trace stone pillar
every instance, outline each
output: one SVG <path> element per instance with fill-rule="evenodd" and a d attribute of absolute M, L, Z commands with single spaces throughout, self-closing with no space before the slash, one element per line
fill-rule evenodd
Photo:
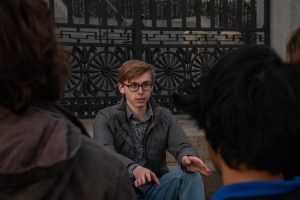
<path fill-rule="evenodd" d="M 297 27 L 300 27 L 300 1 L 298 0 L 271 0 L 271 27 L 270 31 L 271 39 L 271 47 L 280 55 L 282 59 L 286 60 L 286 45 L 290 35 Z"/>

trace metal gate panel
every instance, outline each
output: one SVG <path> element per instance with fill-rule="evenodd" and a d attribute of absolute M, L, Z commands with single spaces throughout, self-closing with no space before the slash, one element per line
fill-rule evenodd
<path fill-rule="evenodd" d="M 168 108 L 175 113 L 181 111 L 173 104 L 172 97 L 173 92 L 183 93 L 194 87 L 198 87 L 201 83 L 201 78 L 206 72 L 225 52 L 247 45 L 259 45 L 270 46 L 270 0 L 260 0 L 49 0 L 49 4 L 52 10 L 57 26 L 57 38 L 65 45 L 65 50 L 69 53 L 72 70 L 64 96 L 60 103 L 62 105 L 80 118 L 94 118 L 98 110 L 117 103 L 121 96 L 117 91 L 117 70 L 122 63 L 129 59 L 140 59 L 155 65 L 156 81 L 154 91 L 154 96 L 160 104 Z"/>

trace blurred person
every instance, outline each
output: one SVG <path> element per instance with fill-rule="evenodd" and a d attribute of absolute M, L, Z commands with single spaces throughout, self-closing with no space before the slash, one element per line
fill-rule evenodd
<path fill-rule="evenodd" d="M 119 69 L 118 74 L 118 88 L 123 97 L 120 104 L 100 110 L 98 113 L 94 123 L 94 138 L 97 143 L 117 153 L 120 159 L 128 169 L 128 173 L 132 177 L 133 185 L 135 189 L 137 199 L 154 200 L 168 199 L 193 200 L 204 200 L 204 190 L 202 178 L 198 172 L 208 176 L 210 171 L 200 158 L 198 153 L 188 140 L 182 128 L 175 118 L 169 110 L 158 105 L 151 96 L 155 79 L 154 66 L 139 60 L 130 60 L 123 63 Z M 166 162 L 166 150 L 170 152 L 181 166 L 180 168 L 169 171 Z"/>
<path fill-rule="evenodd" d="M 52 200 L 60 199 L 67 200 L 117 200 L 132 199 L 132 189 L 128 186 L 129 182 L 127 171 L 113 153 L 106 150 L 95 143 L 91 140 L 80 122 L 55 104 L 63 93 L 69 73 L 69 69 L 64 55 L 56 42 L 54 21 L 47 4 L 45 0 L 0 0 L 0 7 L 0 133 L 0 200 L 10 199 L 35 200 L 41 199 Z"/>
<path fill-rule="evenodd" d="M 287 59 L 289 63 L 300 64 L 300 27 L 299 27 L 292 33 L 287 44 L 286 53 L 287 51 Z"/>
<path fill-rule="evenodd" d="M 290 64 L 291 63 L 298 65 L 300 64 L 300 27 L 293 32 L 292 33 L 287 44 L 286 50 L 287 56 L 287 60 Z M 298 169 L 286 171 L 284 174 L 286 179 L 290 179 L 298 175 L 299 177 L 300 173 L 300 168 L 298 168 Z"/>
<path fill-rule="evenodd" d="M 197 95 L 193 95 L 188 98 L 176 97 L 177 104 L 186 105 L 186 109 L 190 111 L 204 129 L 212 161 L 222 176 L 223 186 L 214 193 L 212 200 L 255 200 L 300 200 L 300 177 L 297 176 L 290 180 L 284 180 L 284 172 L 300 168 L 297 156 L 299 152 L 300 136 L 300 69 L 288 64 L 284 64 L 272 50 L 261 47 L 245 47 L 231 52 L 219 60 L 206 74 Z"/>

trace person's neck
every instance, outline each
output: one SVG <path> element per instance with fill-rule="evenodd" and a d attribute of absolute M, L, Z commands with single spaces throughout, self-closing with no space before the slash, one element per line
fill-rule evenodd
<path fill-rule="evenodd" d="M 132 107 L 129 105 L 128 105 L 131 111 L 134 115 L 134 116 L 140 120 L 142 120 L 146 118 L 148 113 L 148 110 L 147 106 L 141 107 L 140 108 Z"/>
<path fill-rule="evenodd" d="M 274 174 L 269 172 L 270 171 L 260 171 L 252 169 L 245 169 L 245 168 L 237 170 L 232 169 L 228 167 L 223 167 L 222 173 L 223 185 L 227 185 L 235 183 L 245 182 L 256 181 L 269 181 L 282 180 L 284 179 L 282 173 L 278 173 Z"/>

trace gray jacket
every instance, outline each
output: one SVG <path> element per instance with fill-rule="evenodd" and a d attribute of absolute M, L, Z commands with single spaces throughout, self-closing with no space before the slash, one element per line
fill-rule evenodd
<path fill-rule="evenodd" d="M 93 140 L 82 134 L 86 132 L 78 120 L 74 116 L 71 120 L 69 113 L 62 113 L 52 106 L 43 106 L 46 108 L 34 107 L 30 107 L 25 113 L 19 114 L 15 114 L 8 109 L 0 105 L 0 199 L 3 200 L 98 200 L 132 200 L 133 196 L 130 185 L 127 170 L 114 154 L 106 149 L 97 145 Z"/>
<path fill-rule="evenodd" d="M 144 137 L 145 143 L 145 151 L 147 163 L 145 167 L 149 168 L 151 170 L 159 177 L 168 172 L 166 161 L 166 150 L 172 154 L 176 159 L 180 163 L 183 156 L 188 155 L 198 156 L 197 152 L 189 142 L 182 128 L 176 119 L 168 109 L 158 106 L 151 98 L 150 102 L 154 113 L 154 116 L 147 129 Z M 120 104 L 100 110 L 97 115 L 94 124 L 94 138 L 97 143 L 110 149 L 116 152 L 121 161 L 127 166 L 135 162 L 133 160 L 135 152 L 134 144 L 130 135 L 130 126 L 126 116 L 126 102 L 124 97 Z"/>

